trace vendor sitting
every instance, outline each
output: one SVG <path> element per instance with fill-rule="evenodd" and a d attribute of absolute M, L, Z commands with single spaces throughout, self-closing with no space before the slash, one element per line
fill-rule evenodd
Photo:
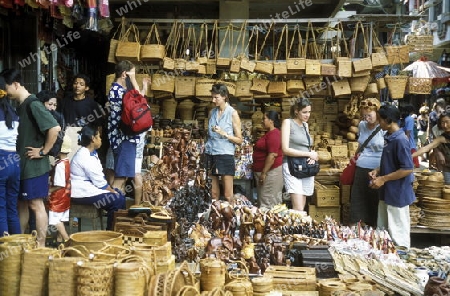
<path fill-rule="evenodd" d="M 112 230 L 113 216 L 115 211 L 121 209 L 125 209 L 125 197 L 121 191 L 113 189 L 107 182 L 96 150 L 102 146 L 102 142 L 98 128 L 88 125 L 79 130 L 78 144 L 82 146 L 73 157 L 70 167 L 71 189 L 71 204 L 93 205 L 99 209 L 103 209 L 107 211 L 107 230 Z"/>

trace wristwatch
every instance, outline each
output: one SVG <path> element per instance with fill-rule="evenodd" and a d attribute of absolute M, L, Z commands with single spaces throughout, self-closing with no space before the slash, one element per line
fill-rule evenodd
<path fill-rule="evenodd" d="M 46 154 L 45 155 L 42 148 L 39 152 L 39 156 L 43 157 L 47 155 Z"/>

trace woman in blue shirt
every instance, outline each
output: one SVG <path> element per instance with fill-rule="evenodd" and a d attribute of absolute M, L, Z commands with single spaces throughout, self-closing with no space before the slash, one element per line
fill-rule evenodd
<path fill-rule="evenodd" d="M 20 180 L 20 158 L 16 151 L 16 143 L 18 132 L 19 119 L 14 109 L 9 103 L 4 91 L 0 89 L 0 177 L 0 238 L 5 232 L 11 234 L 20 234 L 21 230 L 17 207 L 17 203 L 19 194 Z"/>

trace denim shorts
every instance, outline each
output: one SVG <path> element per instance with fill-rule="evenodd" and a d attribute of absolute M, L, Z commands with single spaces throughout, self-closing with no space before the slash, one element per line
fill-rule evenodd
<path fill-rule="evenodd" d="M 114 171 L 116 177 L 135 177 L 135 172 L 136 150 L 136 144 L 129 141 L 123 141 L 118 148 L 117 152 L 114 156 Z"/>
<path fill-rule="evenodd" d="M 235 160 L 234 155 L 208 155 L 210 154 L 206 155 L 207 166 L 208 170 L 210 170 L 211 175 L 215 176 L 224 175 L 229 175 L 234 176 L 235 174 Z"/>
<path fill-rule="evenodd" d="M 25 200 L 29 200 L 41 198 L 47 198 L 49 191 L 49 173 L 46 173 L 37 177 L 21 180 L 20 189 L 20 199 Z"/>

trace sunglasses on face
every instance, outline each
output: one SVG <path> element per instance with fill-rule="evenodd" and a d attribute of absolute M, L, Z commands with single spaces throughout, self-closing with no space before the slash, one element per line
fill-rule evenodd
<path fill-rule="evenodd" d="M 360 104 L 360 106 L 369 106 L 369 107 L 373 106 L 377 107 L 378 105 L 375 103 L 373 103 L 369 101 L 361 101 Z"/>

